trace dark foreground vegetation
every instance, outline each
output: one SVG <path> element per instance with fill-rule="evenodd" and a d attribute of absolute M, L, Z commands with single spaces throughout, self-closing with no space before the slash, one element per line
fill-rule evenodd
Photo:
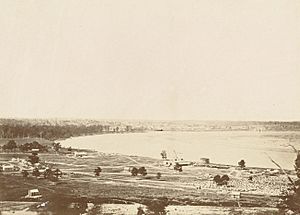
<path fill-rule="evenodd" d="M 289 187 L 289 189 L 285 191 L 283 199 L 283 203 L 287 209 L 288 208 L 290 210 L 290 214 L 300 214 L 300 151 L 295 149 L 295 151 L 297 154 L 296 160 L 295 161 L 295 165 L 294 165 L 297 178 L 296 180 L 293 180 L 288 176 L 290 182 Z"/>

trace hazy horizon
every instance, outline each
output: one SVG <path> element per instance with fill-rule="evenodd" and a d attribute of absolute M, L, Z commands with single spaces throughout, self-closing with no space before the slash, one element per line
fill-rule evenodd
<path fill-rule="evenodd" d="M 184 119 L 177 120 L 171 119 L 123 119 L 103 118 L 79 118 L 71 117 L 67 118 L 63 117 L 59 117 L 41 118 L 37 118 L 17 117 L 1 117 L 0 120 L 7 120 L 5 119 L 12 120 L 59 120 L 63 121 L 64 120 L 75 120 L 73 121 L 80 120 L 86 120 L 105 121 L 141 121 L 166 122 L 281 122 L 286 123 L 284 122 L 291 123 L 300 123 L 300 120 L 287 120 L 283 121 L 277 120 L 214 120 Z"/>
<path fill-rule="evenodd" d="M 148 2 L 139 0 L 125 1 L 74 1 L 69 0 L 33 1 L 4 0 L 0 2 L 0 24 L 1 28 L 0 41 L 0 118 L 61 118 L 114 120 L 217 121 L 300 121 L 300 1 L 294 0 L 247 0 L 239 1 L 193 0 L 188 2 L 180 0 L 152 1 Z"/>

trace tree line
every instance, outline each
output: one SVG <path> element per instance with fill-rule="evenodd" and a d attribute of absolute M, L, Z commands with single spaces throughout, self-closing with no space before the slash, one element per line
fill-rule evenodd
<path fill-rule="evenodd" d="M 35 138 L 44 138 L 50 140 L 54 140 L 64 138 L 68 138 L 74 136 L 78 136 L 94 134 L 98 134 L 111 132 L 109 126 L 105 125 L 106 126 L 100 125 L 87 125 L 89 126 L 81 125 L 43 125 L 21 124 L 2 124 L 0 127 L 0 138 L 22 138 L 26 137 Z M 120 128 L 112 130 L 118 132 Z"/>
<path fill-rule="evenodd" d="M 14 151 L 18 149 L 19 150 L 23 152 L 33 151 L 31 150 L 36 149 L 38 149 L 39 152 L 46 152 L 48 151 L 47 147 L 41 144 L 36 141 L 31 142 L 27 143 L 26 143 L 19 145 L 14 141 L 16 140 L 9 140 L 7 143 L 2 146 L 2 149 L 5 151 Z"/>

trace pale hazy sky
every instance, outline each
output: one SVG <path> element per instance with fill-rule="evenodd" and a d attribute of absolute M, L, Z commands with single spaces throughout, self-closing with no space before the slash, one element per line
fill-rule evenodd
<path fill-rule="evenodd" d="M 48 1 L 32 0 L 1 0 L 0 8 L 0 117 L 64 117 L 68 118 L 137 119 L 246 120 L 300 120 L 300 0 L 239 0 L 194 0 L 153 0 L 149 1 L 137 0 L 83 0 L 79 1 L 55 0 Z"/>

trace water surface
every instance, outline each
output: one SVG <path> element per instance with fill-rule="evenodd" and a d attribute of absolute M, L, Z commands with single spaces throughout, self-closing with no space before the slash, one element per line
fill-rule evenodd
<path fill-rule="evenodd" d="M 236 165 L 239 160 L 244 159 L 246 162 L 246 166 L 277 168 L 268 157 L 268 154 L 283 167 L 289 169 L 293 169 L 293 165 L 295 158 L 295 154 L 290 146 L 288 146 L 289 140 L 296 147 L 300 149 L 300 132 L 275 132 L 225 131 L 223 132 L 156 132 L 138 133 L 116 134 L 108 134 L 88 136 L 84 136 L 67 139 L 61 142 L 62 146 L 77 148 L 91 149 L 107 153 L 117 153 L 131 155 L 146 156 L 156 158 L 160 158 L 160 152 L 165 149 L 170 157 L 174 157 L 176 152 L 178 156 L 190 161 L 199 161 L 200 158 L 209 158 L 211 163 L 218 163 Z"/>

